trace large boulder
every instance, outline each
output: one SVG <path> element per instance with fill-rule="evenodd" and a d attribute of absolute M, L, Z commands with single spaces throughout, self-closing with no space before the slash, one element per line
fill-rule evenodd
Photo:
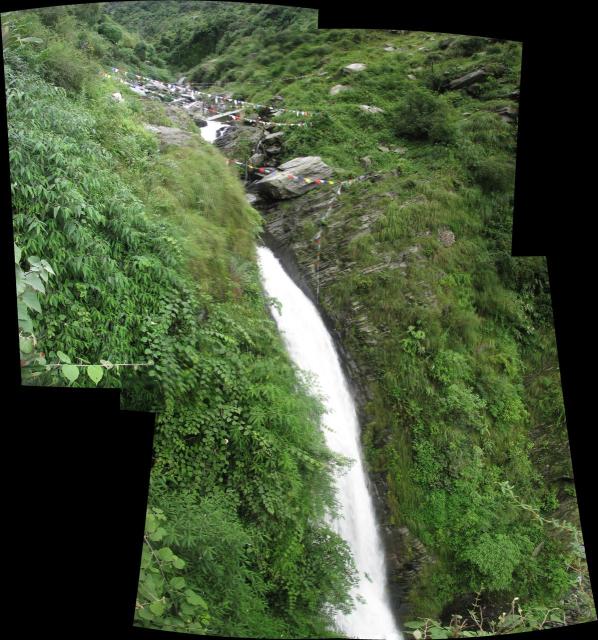
<path fill-rule="evenodd" d="M 147 93 L 143 87 L 139 85 L 132 85 L 133 86 L 130 86 L 131 91 L 132 91 L 137 94 L 142 96 L 146 96 L 148 94 Z"/>
<path fill-rule="evenodd" d="M 363 111 L 367 113 L 377 114 L 380 113 L 384 113 L 384 110 L 380 108 L 375 106 L 365 105 L 360 105 L 359 108 Z"/>
<path fill-rule="evenodd" d="M 147 85 L 146 89 L 150 89 L 164 92 L 168 91 L 167 85 L 161 82 L 162 81 L 154 80 L 150 80 Z"/>
<path fill-rule="evenodd" d="M 191 136 L 190 132 L 174 127 L 160 126 L 145 124 L 146 129 L 157 134 L 160 140 L 161 148 L 171 145 L 179 146 L 183 146 L 189 143 Z"/>
<path fill-rule="evenodd" d="M 191 117 L 196 125 L 201 128 L 207 126 L 207 120 L 202 117 L 199 113 L 193 113 Z"/>
<path fill-rule="evenodd" d="M 285 135 L 283 131 L 276 131 L 278 132 L 271 133 L 267 135 L 263 138 L 262 143 L 266 147 L 272 147 L 281 143 L 284 136 Z"/>
<path fill-rule="evenodd" d="M 204 105 L 203 101 L 195 101 L 193 102 L 184 104 L 183 106 L 189 113 L 193 114 L 197 112 L 199 112 L 203 113 L 204 109 Z"/>
<path fill-rule="evenodd" d="M 254 153 L 249 159 L 249 163 L 253 165 L 258 167 L 262 166 L 266 158 L 266 156 L 262 153 Z"/>
<path fill-rule="evenodd" d="M 350 89 L 350 87 L 341 84 L 337 84 L 330 89 L 330 95 L 333 96 L 337 95 L 342 92 Z"/>
<path fill-rule="evenodd" d="M 357 73 L 365 70 L 367 67 L 365 64 L 361 63 L 353 63 L 344 67 L 343 70 L 344 72 L 349 74 L 353 73 Z"/>
<path fill-rule="evenodd" d="M 239 151 L 239 146 L 244 144 L 247 140 L 255 148 L 262 135 L 261 131 L 255 127 L 235 124 L 227 127 L 221 135 L 214 142 L 215 146 L 234 158 Z"/>
<path fill-rule="evenodd" d="M 512 106 L 506 105 L 507 106 L 497 107 L 495 110 L 498 115 L 506 122 L 516 122 L 518 115 L 518 110 Z"/>
<path fill-rule="evenodd" d="M 252 185 L 252 189 L 272 200 L 281 200 L 296 197 L 304 194 L 318 186 L 315 182 L 306 183 L 305 178 L 313 181 L 317 179 L 328 178 L 332 175 L 332 169 L 317 156 L 307 156 L 293 159 L 279 166 L 276 172 L 265 177 Z"/>
<path fill-rule="evenodd" d="M 483 69 L 477 69 L 453 80 L 447 82 L 443 88 L 450 90 L 457 90 L 469 86 L 474 83 L 484 79 L 488 76 L 488 72 Z"/>

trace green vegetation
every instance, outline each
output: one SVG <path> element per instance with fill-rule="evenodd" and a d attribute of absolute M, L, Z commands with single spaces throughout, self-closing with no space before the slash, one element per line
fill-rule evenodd
<path fill-rule="evenodd" d="M 343 464 L 326 449 L 319 425 L 322 408 L 296 373 L 268 314 L 255 261 L 255 239 L 260 227 L 259 216 L 246 202 L 241 185 L 221 156 L 195 133 L 188 146 L 161 151 L 142 122 L 165 117 L 161 106 L 140 102 L 129 93 L 125 104 L 110 100 L 110 92 L 126 89 L 100 76 L 97 60 L 79 49 L 79 30 L 87 29 L 70 10 L 65 15 L 77 28 L 64 33 L 54 29 L 42 11 L 3 15 L 11 172 L 24 383 L 33 384 L 121 386 L 125 408 L 158 409 L 155 456 L 137 609 L 137 623 L 154 627 L 231 635 L 300 637 L 329 635 L 332 624 L 330 606 L 350 608 L 348 592 L 353 580 L 353 564 L 345 543 L 323 523 L 324 512 L 335 508 L 331 486 L 332 470 Z M 48 46 L 62 55 L 48 55 Z"/>
<path fill-rule="evenodd" d="M 342 463 L 327 452 L 318 428 L 321 408 L 293 368 L 267 314 L 253 251 L 262 223 L 246 202 L 236 174 L 215 150 L 195 136 L 189 145 L 161 151 L 142 123 L 169 124 L 162 105 L 137 99 L 120 83 L 100 77 L 100 69 L 116 65 L 159 79 L 189 78 L 261 104 L 283 95 L 283 106 L 316 112 L 309 127 L 285 129 L 282 161 L 301 155 L 320 155 L 342 180 L 364 173 L 360 158 L 368 155 L 376 179 L 346 186 L 322 230 L 322 260 L 339 266 L 335 280 L 322 287 L 320 305 L 332 317 L 371 389 L 362 441 L 372 477 L 385 487 L 390 526 L 407 526 L 428 552 L 408 593 L 414 637 L 449 637 L 462 622 L 450 621 L 460 600 L 480 594 L 495 607 L 520 600 L 524 611 L 493 623 L 495 633 L 539 626 L 556 617 L 568 623 L 596 618 L 586 576 L 574 491 L 561 489 L 557 479 L 571 473 L 545 260 L 510 256 L 516 122 L 497 113 L 514 108 L 513 93 L 519 86 L 520 45 L 469 37 L 350 30 L 317 31 L 314 11 L 215 2 L 124 2 L 3 15 L 15 236 L 17 241 L 23 373 L 29 383 L 122 386 L 125 407 L 159 409 L 137 616 L 140 625 L 231 635 L 322 636 L 331 632 L 330 606 L 349 606 L 347 592 L 353 578 L 348 549 L 321 521 L 325 509 L 334 507 L 329 472 Z M 464 89 L 447 91 L 445 82 L 482 67 L 489 75 Z M 306 215 L 297 224 L 297 239 L 313 238 L 319 220 Z M 346 76 L 341 68 L 356 61 L 366 63 L 366 71 Z M 307 263 L 311 250 L 304 241 L 297 255 Z M 484 634 L 474 621 L 460 635 Z M 109 100 L 113 90 L 128 96 L 124 104 Z M 340 82 L 350 88 L 332 97 L 329 89 Z M 382 114 L 361 111 L 363 104 L 382 108 Z"/>

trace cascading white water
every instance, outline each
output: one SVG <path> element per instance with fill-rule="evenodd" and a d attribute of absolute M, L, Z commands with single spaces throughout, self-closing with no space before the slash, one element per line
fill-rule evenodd
<path fill-rule="evenodd" d="M 213 121 L 208 120 L 206 125 L 200 128 L 200 133 L 203 139 L 209 142 L 214 142 L 217 136 L 217 131 L 220 129 L 225 129 L 230 125 L 225 125 L 221 122 Z"/>
<path fill-rule="evenodd" d="M 330 523 L 350 546 L 359 575 L 359 582 L 352 594 L 362 596 L 363 602 L 357 600 L 355 608 L 349 616 L 338 612 L 336 621 L 340 631 L 351 638 L 403 640 L 391 611 L 386 588 L 386 574 L 383 550 L 377 527 L 372 500 L 367 488 L 359 441 L 359 425 L 353 399 L 348 387 L 333 340 L 315 306 L 286 273 L 280 263 L 270 250 L 264 247 L 258 247 L 258 258 L 263 284 L 268 295 L 280 301 L 282 308 L 280 314 L 274 309 L 274 316 L 291 358 L 299 368 L 312 374 L 325 400 L 326 412 L 323 417 L 326 440 L 330 449 L 354 460 L 350 470 L 336 480 L 340 517 Z"/>

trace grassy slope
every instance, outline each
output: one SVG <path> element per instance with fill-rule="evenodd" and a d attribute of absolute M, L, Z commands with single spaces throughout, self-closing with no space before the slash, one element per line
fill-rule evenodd
<path fill-rule="evenodd" d="M 520 497 L 547 517 L 564 511 L 577 524 L 576 508 L 554 478 L 570 473 L 545 264 L 542 258 L 514 259 L 509 256 L 516 125 L 502 121 L 495 109 L 516 106 L 511 97 L 519 82 L 520 47 L 516 44 L 461 37 L 449 48 L 440 48 L 441 34 L 338 31 L 316 33 L 314 15 L 307 12 L 284 28 L 259 19 L 233 30 L 210 50 L 196 51 L 192 65 L 184 54 L 179 61 L 194 81 L 214 84 L 239 96 L 262 104 L 278 93 L 288 107 L 321 112 L 310 128 L 287 131 L 283 159 L 318 154 L 342 176 L 351 177 L 364 172 L 359 158 L 368 154 L 382 181 L 354 185 L 341 196 L 341 206 L 323 227 L 322 257 L 342 267 L 338 280 L 322 292 L 322 305 L 338 321 L 348 347 L 373 378 L 373 395 L 363 439 L 372 472 L 385 476 L 393 523 L 409 525 L 437 560 L 421 576 L 411 595 L 414 614 L 435 615 L 456 596 L 485 587 L 498 602 L 517 595 L 529 602 L 554 604 L 571 585 L 565 568 L 571 552 L 552 530 L 527 517 L 499 487 L 507 479 Z M 192 48 L 195 9 L 188 7 L 155 37 L 181 51 Z M 452 91 L 439 99 L 434 95 L 442 79 L 456 77 L 484 64 L 490 78 L 469 91 Z M 414 136 L 418 123 L 412 108 L 418 88 L 425 90 L 434 115 L 423 127 L 441 134 Z M 418 258 L 410 260 L 404 276 L 388 268 L 368 275 L 361 272 L 385 259 L 394 260 L 407 248 L 418 246 Z M 134 13 L 137 27 L 152 23 L 151 9 L 136 2 L 116 16 L 127 21 Z M 372 341 L 357 327 L 354 303 L 367 310 L 367 324 L 375 331 Z M 345 63 L 366 62 L 366 72 L 348 77 L 339 72 Z M 446 228 L 455 233 L 456 243 L 445 248 L 437 233 Z M 372 115 L 359 112 L 359 103 L 384 108 L 385 114 Z M 352 88 L 333 98 L 327 92 L 337 82 Z M 211 15 L 246 10 L 214 4 Z M 405 148 L 403 156 L 379 150 L 379 145 Z M 288 77 L 322 72 L 327 75 L 294 80 Z M 376 221 L 361 234 L 365 214 Z M 342 238 L 326 229 L 335 225 L 343 229 Z M 312 220 L 302 236 L 313 236 Z M 398 50 L 382 51 L 387 43 Z"/>
<path fill-rule="evenodd" d="M 31 311 L 37 351 L 46 353 L 42 362 L 57 363 L 62 351 L 77 365 L 106 359 L 116 363 L 154 362 L 138 371 L 117 367 L 105 371 L 99 385 L 121 385 L 127 408 L 158 407 L 155 461 L 137 611 L 139 625 L 231 635 L 325 636 L 331 623 L 324 602 L 345 606 L 352 564 L 344 543 L 320 523 L 324 507 L 332 505 L 329 470 L 336 465 L 318 427 L 321 408 L 300 383 L 266 308 L 255 259 L 255 238 L 261 223 L 247 203 L 240 184 L 220 155 L 195 132 L 188 145 L 159 151 L 156 139 L 143 128 L 143 123 L 168 121 L 161 105 L 142 101 L 119 84 L 100 78 L 98 59 L 81 50 L 80 37 L 93 31 L 67 13 L 56 22 L 52 13 L 29 12 L 3 15 L 11 167 L 15 237 L 24 267 L 34 254 L 49 261 L 55 274 L 39 297 L 40 309 Z M 22 370 L 27 383 L 65 385 L 59 371 L 37 367 L 41 377 L 31 378 L 32 367 Z M 126 95 L 124 104 L 109 99 L 115 89 Z M 81 374 L 73 386 L 90 385 Z"/>

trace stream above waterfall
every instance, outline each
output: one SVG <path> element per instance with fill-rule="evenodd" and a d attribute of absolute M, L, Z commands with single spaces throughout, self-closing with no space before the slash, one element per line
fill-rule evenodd
<path fill-rule="evenodd" d="M 214 142 L 217 136 L 217 132 L 221 129 L 226 129 L 229 125 L 224 124 L 221 122 L 216 121 L 208 120 L 206 125 L 200 128 L 202 138 L 208 142 Z"/>

